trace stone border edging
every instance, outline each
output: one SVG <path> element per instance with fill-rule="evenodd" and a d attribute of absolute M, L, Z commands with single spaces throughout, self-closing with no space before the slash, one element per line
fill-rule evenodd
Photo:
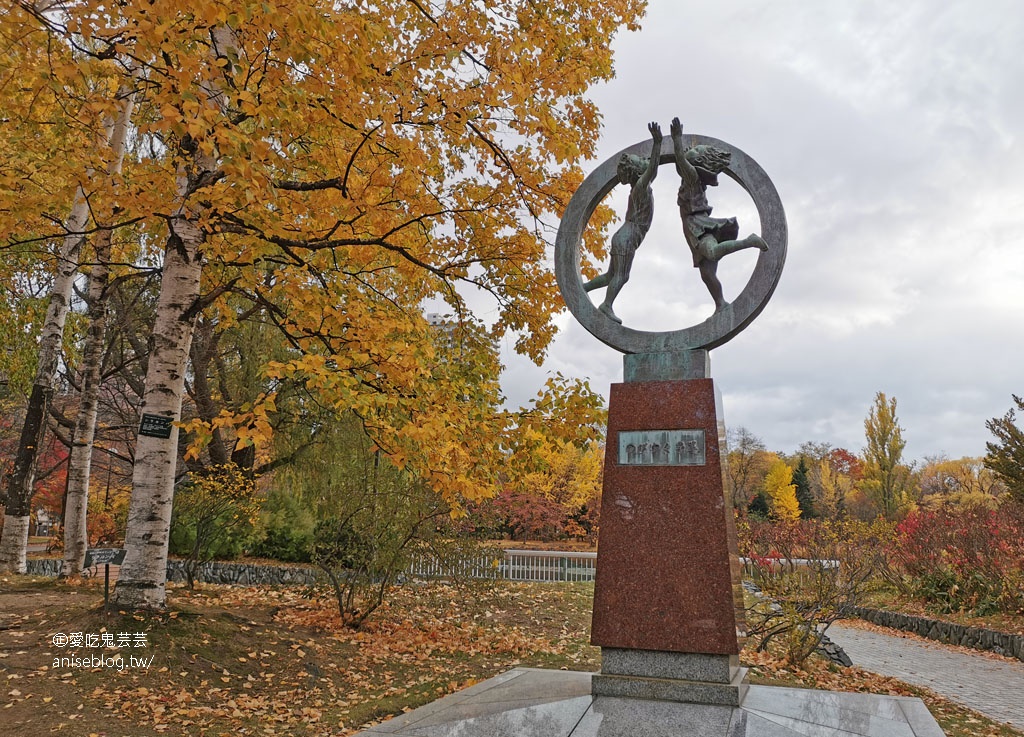
<path fill-rule="evenodd" d="M 912 615 L 863 607 L 851 607 L 851 614 L 874 624 L 912 633 L 939 642 L 992 652 L 1024 661 L 1024 635 L 1011 634 L 985 628 L 973 627 Z"/>
<path fill-rule="evenodd" d="M 196 577 L 197 581 L 216 584 L 255 585 L 311 585 L 317 582 L 318 570 L 310 567 L 293 567 L 232 563 L 209 562 L 200 565 Z M 30 558 L 27 562 L 26 574 L 55 577 L 59 575 L 62 563 L 61 559 L 43 558 Z M 167 577 L 169 581 L 181 582 L 186 580 L 183 561 L 169 559 L 167 567 Z"/>

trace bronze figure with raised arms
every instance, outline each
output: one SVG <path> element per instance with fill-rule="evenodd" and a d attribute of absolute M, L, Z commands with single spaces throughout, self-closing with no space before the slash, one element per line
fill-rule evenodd
<path fill-rule="evenodd" d="M 694 264 L 697 268 L 714 301 L 717 311 L 727 306 L 717 274 L 718 261 L 725 256 L 747 248 L 756 248 L 765 252 L 769 246 L 758 234 L 751 234 L 743 239 L 738 239 L 738 224 L 735 218 L 714 218 L 710 216 L 712 209 L 707 200 L 706 192 L 707 186 L 718 186 L 717 176 L 730 165 L 731 154 L 715 146 L 701 145 L 686 149 L 682 139 L 682 125 L 678 118 L 673 118 L 670 129 L 674 150 L 676 168 L 681 180 L 677 201 L 680 211 L 685 239 L 691 250 Z"/>
<path fill-rule="evenodd" d="M 612 308 L 613 302 L 629 278 L 631 268 L 636 251 L 650 228 L 653 218 L 653 194 L 651 183 L 657 174 L 662 138 L 662 133 L 659 124 L 653 121 L 648 127 L 653 140 L 649 159 L 623 154 L 617 165 L 618 181 L 631 186 L 626 215 L 622 225 L 613 235 L 611 243 L 611 257 L 608 271 L 583 284 L 586 292 L 602 287 L 607 287 L 604 300 L 599 307 L 600 311 L 617 323 L 622 323 Z"/>

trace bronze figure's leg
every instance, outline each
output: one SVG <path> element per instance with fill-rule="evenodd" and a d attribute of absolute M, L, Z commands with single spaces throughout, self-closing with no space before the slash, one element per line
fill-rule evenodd
<path fill-rule="evenodd" d="M 767 251 L 768 247 L 764 240 L 758 234 L 752 234 L 745 238 L 740 240 L 731 240 L 713 244 L 708 246 L 708 250 L 713 260 L 717 261 L 723 257 L 741 250 L 752 248 L 756 248 L 762 251 Z"/>
<path fill-rule="evenodd" d="M 717 277 L 717 266 L 718 260 L 721 256 L 716 255 L 715 250 L 719 245 L 713 236 L 707 234 L 699 240 L 699 251 L 705 256 L 699 261 L 698 268 L 701 278 L 713 299 L 716 307 L 716 311 L 722 309 L 726 304 L 723 294 L 723 289 L 720 281 Z"/>
<path fill-rule="evenodd" d="M 600 311 L 617 323 L 621 324 L 621 320 L 612 309 L 612 305 L 618 294 L 629 279 L 634 252 L 627 254 L 611 254 L 610 276 L 604 301 L 599 307 Z"/>
<path fill-rule="evenodd" d="M 604 273 L 585 283 L 583 287 L 585 292 L 589 292 L 595 289 L 601 288 L 608 285 L 610 278 L 610 271 Z"/>

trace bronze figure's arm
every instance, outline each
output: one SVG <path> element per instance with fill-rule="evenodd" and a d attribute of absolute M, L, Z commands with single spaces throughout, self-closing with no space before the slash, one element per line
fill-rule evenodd
<path fill-rule="evenodd" d="M 686 149 L 683 143 L 682 136 L 682 125 L 678 117 L 672 120 L 670 130 L 673 142 L 676 169 L 678 174 L 685 184 L 691 186 L 695 186 L 699 185 L 699 176 L 696 170 L 686 157 Z"/>
<path fill-rule="evenodd" d="M 638 181 L 636 186 L 645 190 L 651 183 L 656 176 L 659 165 L 660 154 L 663 135 L 660 126 L 657 122 L 652 122 L 647 126 L 653 138 L 650 156 L 648 162 L 647 167 Z"/>

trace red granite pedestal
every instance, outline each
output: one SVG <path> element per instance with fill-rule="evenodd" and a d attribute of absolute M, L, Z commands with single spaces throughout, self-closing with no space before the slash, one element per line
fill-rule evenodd
<path fill-rule="evenodd" d="M 591 643 L 603 647 L 602 673 L 594 678 L 594 694 L 712 703 L 740 703 L 745 688 L 737 657 L 745 634 L 733 512 L 723 486 L 724 425 L 711 378 L 632 382 L 612 385 L 610 404 Z"/>

